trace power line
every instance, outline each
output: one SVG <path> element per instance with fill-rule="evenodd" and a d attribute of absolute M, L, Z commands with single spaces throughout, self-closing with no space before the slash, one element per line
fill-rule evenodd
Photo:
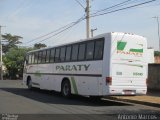
<path fill-rule="evenodd" d="M 66 29 L 66 28 L 70 28 L 70 26 L 71 26 L 80 21 L 80 20 L 85 18 L 85 16 L 83 16 L 74 22 L 72 22 L 68 24 L 53 31 L 41 36 L 35 38 L 25 43 L 26 44 L 30 43 L 43 38 L 50 35 L 54 33 L 56 34 L 58 32 L 59 34 L 59 30 L 61 32 L 62 31 Z M 47 39 L 46 37 L 45 39 Z M 49 40 L 49 37 L 48 38 Z"/>
<path fill-rule="evenodd" d="M 74 23 L 75 23 L 80 20 L 83 19 L 84 16 L 81 17 L 80 19 L 77 20 L 76 22 L 72 22 L 62 27 L 57 29 L 58 29 L 46 34 L 35 38 L 27 42 L 25 44 L 31 43 L 30 43 L 42 38 L 44 38 L 43 40 L 40 41 L 40 42 L 44 40 L 46 40 L 56 35 L 55 34 L 57 35 L 60 33 L 58 31 L 60 31 L 61 34 L 61 31 L 65 31 L 65 28 L 67 28 L 67 29 L 73 26 L 72 25 L 74 25 Z M 128 1 L 131 1 L 131 0 L 128 0 L 113 6 L 117 6 Z M 74 0 L 83 6 L 78 0 Z M 55 33 L 54 35 L 51 36 L 48 35 Z M 50 37 L 44 38 L 44 37 L 49 36 Z M 55 33 L 55 32 L 58 32 L 58 33 Z M 83 7 L 84 8 L 84 7 Z M 111 8 L 111 7 L 110 7 Z"/>
<path fill-rule="evenodd" d="M 87 1 L 83 0 L 81 1 L 85 2 Z"/>
<path fill-rule="evenodd" d="M 83 3 L 81 3 L 77 0 L 74 0 L 84 9 L 86 8 L 81 4 Z"/>
<path fill-rule="evenodd" d="M 149 3 L 156 1 L 157 0 L 151 0 L 146 2 L 145 2 L 134 5 L 127 7 L 122 8 L 115 10 L 103 13 L 97 14 L 94 15 L 94 13 L 89 17 L 94 17 L 103 15 L 111 13 L 116 12 L 127 9 L 139 6 Z"/>
<path fill-rule="evenodd" d="M 140 0 L 126 0 L 124 1 L 119 3 L 106 8 L 101 9 L 96 11 L 93 13 L 91 14 L 94 14 L 108 10 L 114 10 L 116 8 L 123 7 L 121 6 L 132 4 L 137 2 L 138 1 Z"/>
<path fill-rule="evenodd" d="M 56 36 L 69 29 L 76 25 L 85 19 L 85 18 L 86 17 L 82 18 L 78 20 L 76 22 L 75 21 L 73 25 L 72 23 L 72 25 L 67 27 L 64 29 L 63 29 L 60 31 L 48 37 L 37 42 L 31 45 L 33 45 L 37 43 L 45 41 L 55 36 Z"/>
<path fill-rule="evenodd" d="M 71 28 L 85 19 L 86 19 L 86 16 L 82 16 L 81 18 L 76 21 L 62 27 L 56 30 L 44 35 L 31 40 L 32 41 L 26 42 L 28 43 L 32 42 L 38 39 L 40 39 L 49 35 L 53 33 L 56 33 L 52 35 L 39 41 L 39 42 L 46 41 L 46 40 L 58 35 L 67 30 Z M 145 2 L 134 5 L 128 7 L 120 8 L 122 9 L 113 10 L 108 12 L 102 13 L 97 14 L 98 10 L 96 13 L 91 14 L 90 18 L 91 17 L 94 17 L 103 15 L 119 11 L 131 8 L 145 4 L 150 3 L 155 1 L 157 0 L 151 0 L 146 2 Z M 123 2 L 110 7 L 105 9 L 106 10 L 110 8 L 116 7 L 116 6 L 118 7 L 119 5 L 123 5 L 123 4 L 128 2 L 132 0 L 127 0 Z M 103 10 L 99 10 L 99 12 L 101 11 Z M 38 43 L 37 41 L 36 43 Z"/>
<path fill-rule="evenodd" d="M 71 28 L 85 19 L 86 18 L 82 19 L 76 22 L 72 25 L 62 30 L 57 33 L 56 33 L 53 35 L 38 42 L 41 42 L 53 37 Z"/>
<path fill-rule="evenodd" d="M 27 44 L 34 41 L 42 38 L 47 36 L 60 30 L 64 28 L 73 24 L 75 22 L 72 22 L 64 26 L 53 31 L 41 36 L 35 38 L 25 43 L 26 44 Z"/>
<path fill-rule="evenodd" d="M 121 6 L 126 5 L 123 3 L 126 3 L 130 1 L 133 1 L 131 0 L 126 0 L 126 1 L 119 3 L 110 7 L 96 11 L 94 14 L 96 14 L 103 11 L 116 7 L 119 7 L 120 4 Z"/>
<path fill-rule="evenodd" d="M 160 3 L 156 4 L 150 5 L 147 6 L 139 7 L 136 8 L 138 9 L 150 7 L 155 7 L 160 6 Z"/>
<path fill-rule="evenodd" d="M 63 44 L 64 43 L 68 42 L 67 43 L 71 40 L 71 41 L 74 39 L 69 39 L 73 37 L 73 35 L 75 35 L 73 32 L 78 29 L 81 24 L 76 24 L 78 25 L 73 26 L 73 28 L 69 29 L 66 31 L 62 33 L 57 35 L 58 36 L 53 37 L 53 39 L 50 39 L 47 40 L 47 43 L 49 43 L 48 45 L 52 45 L 50 44 L 51 42 L 52 44 L 54 39 L 54 43 L 56 46 L 56 44 L 60 44 L 63 40 Z"/>
<path fill-rule="evenodd" d="M 24 10 L 29 8 L 35 3 L 31 2 L 26 2 L 22 1 L 19 5 L 19 7 L 18 5 L 15 11 L 14 9 L 14 12 L 10 15 L 6 16 L 8 17 L 12 17 L 15 16 Z"/>

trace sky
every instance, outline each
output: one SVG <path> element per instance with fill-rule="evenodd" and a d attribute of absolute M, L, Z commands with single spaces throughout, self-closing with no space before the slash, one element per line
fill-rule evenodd
<path fill-rule="evenodd" d="M 76 21 L 85 15 L 85 9 L 82 7 L 86 7 L 86 0 L 4 0 L 0 0 L 0 25 L 6 27 L 2 27 L 2 34 L 10 33 L 13 35 L 18 35 L 22 37 L 21 42 L 22 42 L 21 46 L 27 46 L 29 47 L 41 41 L 48 46 L 52 46 L 73 41 L 77 41 L 77 40 L 86 38 L 86 21 L 84 20 L 72 27 L 72 28 L 65 31 L 60 34 L 54 36 L 54 31 L 66 25 Z M 155 1 L 147 4 L 132 8 L 115 12 L 113 13 L 103 15 L 90 18 L 90 28 L 94 29 L 97 28 L 94 32 L 94 36 L 104 33 L 111 32 L 121 32 L 132 33 L 140 35 L 146 37 L 148 42 L 148 47 L 152 47 L 156 50 L 160 49 L 159 48 L 158 30 L 157 27 L 158 25 L 156 19 L 151 17 L 160 16 L 160 0 Z M 92 14 L 98 11 L 112 6 L 128 0 L 90 0 L 90 13 Z M 107 12 L 130 6 L 152 0 L 130 0 L 130 2 L 126 2 L 124 6 L 108 9 L 103 12 Z M 53 33 L 46 36 L 42 38 L 34 39 L 47 34 L 51 32 Z M 50 39 L 42 40 L 48 37 Z M 79 1 L 82 5 L 81 5 L 76 1 Z"/>

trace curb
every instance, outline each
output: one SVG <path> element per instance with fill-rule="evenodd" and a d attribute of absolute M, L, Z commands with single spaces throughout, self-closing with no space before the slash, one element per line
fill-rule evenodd
<path fill-rule="evenodd" d="M 154 103 L 143 101 L 134 100 L 128 99 L 124 99 L 113 97 L 108 97 L 105 99 L 115 100 L 124 102 L 128 102 L 133 103 L 145 105 L 149 106 L 156 107 L 160 108 L 160 104 L 156 103 Z"/>

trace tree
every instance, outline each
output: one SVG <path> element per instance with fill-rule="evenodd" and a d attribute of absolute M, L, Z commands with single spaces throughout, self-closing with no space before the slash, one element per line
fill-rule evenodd
<path fill-rule="evenodd" d="M 17 48 L 17 44 L 23 43 L 19 41 L 21 40 L 20 39 L 24 38 L 23 37 L 15 35 L 13 35 L 6 33 L 8 34 L 2 35 L 2 39 L 5 40 L 6 40 L 6 44 L 4 44 L 2 49 L 4 53 L 8 52 L 10 48 Z"/>
<path fill-rule="evenodd" d="M 12 79 L 16 79 L 18 74 L 19 77 L 22 77 L 23 73 L 23 71 L 24 57 L 26 53 L 27 52 L 33 49 L 34 48 L 18 48 L 18 47 L 16 48 L 12 47 L 14 48 L 10 48 L 8 52 L 3 56 L 3 61 L 5 66 L 6 66 L 8 74 L 9 74 L 9 78 Z"/>
<path fill-rule="evenodd" d="M 160 56 L 160 52 L 158 51 L 154 51 L 154 56 Z"/>
<path fill-rule="evenodd" d="M 48 47 L 44 44 L 40 43 L 36 43 L 35 45 L 34 43 L 34 48 L 37 49 L 38 49 L 46 47 Z"/>

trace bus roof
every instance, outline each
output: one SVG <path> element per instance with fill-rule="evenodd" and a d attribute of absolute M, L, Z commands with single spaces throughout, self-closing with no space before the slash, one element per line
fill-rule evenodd
<path fill-rule="evenodd" d="M 28 52 L 29 53 L 36 52 L 37 51 L 41 51 L 53 48 L 58 47 L 65 46 L 63 45 L 68 45 L 80 42 L 84 42 L 84 41 L 96 39 L 104 37 L 110 34 L 122 34 L 135 35 L 140 37 L 144 37 L 142 36 L 130 33 L 122 32 L 107 32 L 109 33 L 104 33 L 93 37 L 88 39 L 82 39 L 75 41 L 66 43 L 53 46 L 40 49 L 33 50 Z"/>

